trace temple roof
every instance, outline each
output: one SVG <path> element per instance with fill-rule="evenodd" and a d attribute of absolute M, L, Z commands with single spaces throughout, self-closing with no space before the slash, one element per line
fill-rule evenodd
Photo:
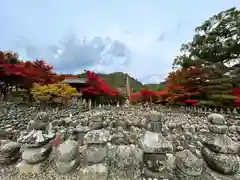
<path fill-rule="evenodd" d="M 84 78 L 64 78 L 66 79 L 62 81 L 65 83 L 70 83 L 68 84 L 72 83 L 76 83 L 83 84 L 86 82 Z"/>

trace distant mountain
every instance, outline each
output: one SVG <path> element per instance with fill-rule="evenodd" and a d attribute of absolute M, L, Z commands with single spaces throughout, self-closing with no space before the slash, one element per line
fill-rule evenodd
<path fill-rule="evenodd" d="M 101 73 L 97 73 L 98 75 L 104 79 L 105 83 L 109 84 L 110 86 L 110 87 L 122 89 L 124 92 L 125 90 L 126 77 L 128 76 L 130 84 L 131 84 L 131 89 L 132 87 L 133 91 L 138 91 L 142 88 L 147 88 L 155 90 L 161 90 L 164 88 L 165 84 L 165 82 L 164 81 L 159 83 L 155 83 L 143 84 L 138 80 L 132 77 L 126 73 L 120 72 L 116 72 L 107 74 Z M 83 78 L 85 77 L 85 73 L 83 73 L 81 74 L 78 75 Z"/>
<path fill-rule="evenodd" d="M 143 86 L 143 84 L 139 81 L 132 77 L 126 73 L 120 72 L 116 72 L 107 74 L 101 73 L 97 73 L 98 75 L 104 79 L 105 83 L 109 84 L 111 86 L 109 87 L 120 88 L 125 88 L 126 81 L 126 77 L 128 77 L 132 88 L 135 90 L 140 90 Z M 85 73 L 81 73 L 83 74 L 80 74 L 80 77 L 85 77 Z"/>
<path fill-rule="evenodd" d="M 144 84 L 144 87 L 146 87 L 150 89 L 157 90 L 162 90 L 164 87 L 165 86 L 165 82 L 161 82 L 158 84 L 151 83 L 149 84 Z"/>

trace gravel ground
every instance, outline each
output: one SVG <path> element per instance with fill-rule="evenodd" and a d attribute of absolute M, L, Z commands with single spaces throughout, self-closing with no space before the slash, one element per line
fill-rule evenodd
<path fill-rule="evenodd" d="M 80 180 L 81 178 L 80 174 L 79 172 L 81 171 L 76 170 L 71 173 L 65 175 L 61 175 L 55 172 L 56 171 L 52 168 L 46 168 L 48 169 L 44 172 L 39 174 L 22 174 L 18 173 L 16 168 L 14 166 L 10 166 L 12 167 L 1 168 L 1 172 L 0 177 L 1 180 Z"/>
<path fill-rule="evenodd" d="M 11 166 L 5 167 L 1 167 L 0 178 L 0 180 L 107 180 L 105 179 L 112 180 L 139 180 L 141 179 L 139 176 L 134 178 L 131 174 L 130 176 L 132 177 L 126 177 L 128 176 L 127 174 L 122 172 L 121 174 L 117 173 L 117 175 L 115 171 L 110 172 L 107 178 L 103 177 L 102 177 L 98 174 L 95 175 L 97 176 L 88 177 L 84 176 L 83 178 L 81 172 L 79 169 L 80 167 L 72 172 L 64 175 L 61 175 L 56 172 L 54 168 L 54 166 L 49 167 L 45 172 L 38 174 L 22 174 L 18 173 L 16 168 L 14 167 L 17 165 L 13 165 Z"/>

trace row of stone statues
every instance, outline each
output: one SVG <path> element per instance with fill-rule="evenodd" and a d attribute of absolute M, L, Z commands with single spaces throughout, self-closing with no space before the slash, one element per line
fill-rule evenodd
<path fill-rule="evenodd" d="M 162 131 L 164 124 L 162 117 L 157 114 L 152 114 L 151 119 L 146 125 L 147 130 L 139 140 L 140 148 L 143 154 L 138 163 L 141 167 L 142 171 L 142 177 L 146 179 L 172 179 L 176 176 L 181 180 L 187 179 L 202 180 L 209 180 L 215 172 L 228 176 L 228 179 L 237 180 L 240 166 L 240 161 L 239 157 L 240 147 L 238 143 L 229 138 L 226 132 L 228 128 L 226 124 L 224 116 L 215 113 L 208 116 L 209 127 L 209 132 L 204 132 L 201 141 L 202 145 L 201 154 L 195 154 L 191 151 L 187 149 L 175 152 L 173 142 L 166 138 Z M 36 129 L 35 122 L 29 122 L 29 128 L 30 132 L 27 134 L 22 134 L 17 143 L 6 140 L 1 141 L 0 164 L 8 164 L 17 160 L 21 155 L 21 160 L 17 166 L 20 172 L 40 172 L 43 167 L 47 167 L 46 164 L 51 158 L 54 160 L 56 168 L 59 173 L 67 173 L 78 167 L 81 162 L 92 167 L 92 163 L 106 169 L 108 166 L 106 157 L 109 156 L 111 149 L 109 144 L 110 132 L 105 129 L 92 130 L 87 126 L 79 126 L 71 132 L 71 136 L 64 142 L 64 132 L 56 135 L 51 131 L 52 127 L 52 123 L 48 123 L 47 131 L 45 131 L 46 127 L 40 124 Z M 37 118 L 43 121 L 47 121 L 46 113 L 39 113 Z M 112 160 L 118 156 L 111 156 Z"/>

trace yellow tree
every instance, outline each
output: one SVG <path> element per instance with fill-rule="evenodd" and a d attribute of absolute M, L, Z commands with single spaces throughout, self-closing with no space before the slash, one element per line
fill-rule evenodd
<path fill-rule="evenodd" d="M 57 83 L 53 84 L 43 85 L 38 84 L 34 84 L 31 90 L 31 94 L 32 94 L 35 101 L 41 104 L 46 104 L 44 105 L 51 104 L 56 104 L 67 105 L 69 101 L 73 99 L 75 97 L 79 97 L 81 94 L 75 90 L 77 89 L 72 87 L 67 84 L 63 83 Z"/>

